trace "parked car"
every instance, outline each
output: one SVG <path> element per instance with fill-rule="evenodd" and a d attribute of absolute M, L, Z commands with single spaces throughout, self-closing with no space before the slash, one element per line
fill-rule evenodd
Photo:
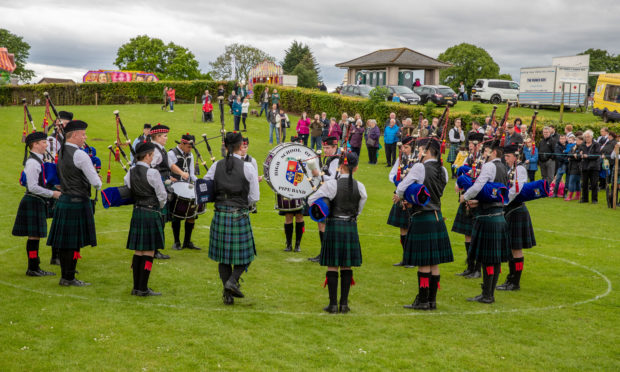
<path fill-rule="evenodd" d="M 359 84 L 361 85 L 344 85 L 341 90 L 340 92 L 342 95 L 351 96 L 357 96 L 367 98 L 369 98 L 369 94 L 373 87 L 369 85 Z"/>
<path fill-rule="evenodd" d="M 519 84 L 513 81 L 506 80 L 486 79 L 478 79 L 472 88 L 472 100 L 478 100 L 482 102 L 488 102 L 496 104 L 509 100 L 512 101 L 518 99 L 519 88 Z"/>
<path fill-rule="evenodd" d="M 414 87 L 414 92 L 420 96 L 419 104 L 425 104 L 430 101 L 438 105 L 444 105 L 449 102 L 454 106 L 457 102 L 457 95 L 450 87 L 442 85 L 423 85 L 418 87 Z"/>
<path fill-rule="evenodd" d="M 397 95 L 400 99 L 400 103 L 411 104 L 418 104 L 420 100 L 420 96 L 415 93 L 414 91 L 407 87 L 403 86 L 394 85 L 385 87 L 389 90 L 388 101 L 392 101 L 394 95 Z"/>

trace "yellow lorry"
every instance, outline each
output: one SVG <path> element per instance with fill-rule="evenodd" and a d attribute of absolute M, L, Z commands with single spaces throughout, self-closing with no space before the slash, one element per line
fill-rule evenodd
<path fill-rule="evenodd" d="M 620 73 L 612 73 L 599 75 L 594 95 L 593 114 L 597 116 L 601 116 L 604 122 L 615 121 L 620 121 Z"/>

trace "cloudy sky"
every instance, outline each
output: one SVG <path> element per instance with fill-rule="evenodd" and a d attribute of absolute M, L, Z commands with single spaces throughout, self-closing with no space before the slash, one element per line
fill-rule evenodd
<path fill-rule="evenodd" d="M 24 38 L 31 46 L 29 65 L 38 77 L 67 77 L 79 80 L 88 69 L 112 69 L 118 47 L 133 37 L 144 34 L 184 46 L 194 53 L 203 71 L 209 71 L 209 63 L 224 51 L 224 46 L 231 43 L 245 43 L 260 48 L 281 61 L 285 50 L 294 39 L 309 44 L 321 66 L 322 76 L 328 86 L 334 87 L 343 79 L 344 71 L 333 65 L 382 48 L 408 47 L 434 58 L 449 47 L 466 41 L 486 49 L 499 65 L 502 73 L 509 73 L 518 81 L 519 67 L 551 65 L 551 57 L 572 55 L 589 48 L 605 49 L 614 54 L 620 53 L 620 1 L 529 0 L 511 1 L 452 0 L 436 1 L 296 1 L 182 1 L 72 1 L 68 0 L 42 1 L 35 0 L 17 1 L 0 0 L 0 26 Z"/>

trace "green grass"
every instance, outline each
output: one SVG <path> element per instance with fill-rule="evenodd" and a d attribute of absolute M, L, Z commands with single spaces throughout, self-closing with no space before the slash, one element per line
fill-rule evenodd
<path fill-rule="evenodd" d="M 350 292 L 351 314 L 331 316 L 321 312 L 327 301 L 327 290 L 322 288 L 326 269 L 305 260 L 319 251 L 317 225 L 308 219 L 301 253 L 284 253 L 283 218 L 273 210 L 274 194 L 263 181 L 257 214 L 251 216 L 258 253 L 242 285 L 246 296 L 231 307 L 223 306 L 216 263 L 208 259 L 207 251 L 211 210 L 199 218 L 193 240 L 203 251 L 169 251 L 173 259 L 155 262 L 150 285 L 164 294 L 157 298 L 137 298 L 129 295 L 131 287 L 130 252 L 124 249 L 131 212 L 129 207 L 96 210 L 98 246 L 83 248 L 78 277 L 94 284 L 85 288 L 59 288 L 58 277 L 26 278 L 25 241 L 10 234 L 23 189 L 17 184 L 24 149 L 21 142 L 22 107 L 0 108 L 1 142 L 6 149 L 0 167 L 3 242 L 0 246 L 0 350 L 0 370 L 406 370 L 619 370 L 620 362 L 618 351 L 619 297 L 615 291 L 608 292 L 607 277 L 615 287 L 620 279 L 618 222 L 620 211 L 607 209 L 603 203 L 594 206 L 547 199 L 529 203 L 538 246 L 527 252 L 521 292 L 496 294 L 496 303 L 488 306 L 464 300 L 480 292 L 479 282 L 454 276 L 464 268 L 463 236 L 450 233 L 456 262 L 441 266 L 441 288 L 437 312 L 411 312 L 401 307 L 414 299 L 416 292 L 416 270 L 391 267 L 401 253 L 397 229 L 386 225 L 393 188 L 388 181 L 382 153 L 377 166 L 366 165 L 366 149 L 356 177 L 367 186 L 369 200 L 359 222 L 364 264 L 353 272 L 357 283 Z M 174 113 L 161 112 L 158 105 L 64 107 L 89 124 L 89 143 L 98 149 L 107 170 L 107 147 L 116 135 L 113 110 L 118 109 L 132 137 L 139 135 L 143 122 L 164 123 L 172 127 L 169 143 L 184 133 L 216 135 L 220 126 L 192 121 L 192 105 L 177 105 Z M 260 167 L 268 151 L 266 119 L 249 118 L 250 154 L 257 158 Z M 450 228 L 458 204 L 451 181 L 443 198 L 443 213 Z M 50 249 L 41 244 L 42 268 L 60 273 L 58 267 L 49 265 Z M 112 185 L 120 185 L 124 171 L 114 163 Z M 31 111 L 39 126 L 44 108 L 32 107 Z M 167 227 L 167 246 L 171 246 L 171 230 Z"/>

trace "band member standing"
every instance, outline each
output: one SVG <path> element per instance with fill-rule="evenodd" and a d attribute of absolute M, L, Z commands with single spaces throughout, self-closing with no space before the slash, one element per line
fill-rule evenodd
<path fill-rule="evenodd" d="M 285 217 L 284 229 L 286 242 L 284 251 L 289 252 L 293 250 L 292 244 L 293 230 L 295 231 L 295 252 L 300 252 L 300 244 L 305 230 L 304 215 L 305 199 L 290 199 L 277 194 L 276 195 L 276 207 L 279 211 L 279 215 Z M 290 142 L 303 144 L 303 141 L 297 137 L 292 137 Z M 307 215 L 307 209 L 305 214 Z"/>
<path fill-rule="evenodd" d="M 456 160 L 459 149 L 462 143 L 465 142 L 465 135 L 462 129 L 462 118 L 456 118 L 454 122 L 454 126 L 449 132 L 449 137 L 450 145 L 449 154 L 447 162 L 451 164 L 451 177 L 456 179 L 456 170 L 453 164 Z"/>
<path fill-rule="evenodd" d="M 412 153 L 412 147 L 415 142 L 414 137 L 409 136 L 402 139 L 400 150 L 400 155 L 395 162 L 389 174 L 389 180 L 397 186 L 398 186 L 405 177 L 410 168 L 413 166 L 413 161 L 409 161 Z M 396 227 L 400 228 L 400 241 L 401 247 L 404 253 L 404 247 L 405 240 L 409 226 L 410 210 L 409 208 L 404 207 L 402 201 L 400 200 L 393 204 L 388 217 L 387 224 Z M 402 259 L 400 262 L 394 264 L 393 266 L 404 266 Z"/>
<path fill-rule="evenodd" d="M 58 121 L 54 123 L 54 130 L 53 134 L 49 135 L 47 138 L 48 143 L 47 150 L 54 158 L 59 150 L 64 139 L 63 134 L 64 128 L 73 118 L 73 113 L 66 111 L 58 111 Z"/>
<path fill-rule="evenodd" d="M 102 183 L 94 167 L 90 158 L 87 153 L 78 149 L 85 144 L 87 123 L 79 120 L 73 120 L 67 124 L 64 130 L 65 136 L 65 142 L 60 150 L 57 167 L 63 194 L 59 198 L 54 210 L 54 214 L 47 242 L 54 249 L 59 249 L 62 277 L 59 284 L 63 286 L 83 286 L 91 284 L 74 278 L 78 259 L 81 258 L 80 249 L 86 245 L 97 246 L 93 206 L 90 199 L 91 193 L 91 186 L 94 186 L 97 192 L 101 189 Z"/>
<path fill-rule="evenodd" d="M 441 211 L 441 197 L 448 181 L 448 173 L 438 160 L 441 145 L 439 141 L 433 138 L 426 138 L 419 140 L 418 146 L 425 149 L 419 153 L 419 160 L 399 185 L 394 196 L 394 202 L 403 201 L 405 192 L 410 185 L 414 183 L 423 184 L 430 194 L 430 202 L 423 206 L 416 205 L 412 206 L 411 222 L 407 233 L 403 258 L 403 263 L 407 265 L 418 266 L 418 294 L 412 304 L 403 307 L 419 310 L 436 310 L 436 297 L 439 287 L 440 277 L 439 264 L 453 262 L 453 255 L 447 229 Z"/>
<path fill-rule="evenodd" d="M 188 133 L 183 135 L 179 144 L 174 148 L 169 151 L 167 155 L 169 164 L 174 164 L 181 170 L 189 175 L 189 181 L 192 182 L 196 180 L 194 164 L 194 158 L 192 152 L 192 148 L 195 141 L 195 137 Z M 181 218 L 173 216 L 171 216 L 171 225 L 173 233 L 174 241 L 172 248 L 176 250 L 180 250 L 186 248 L 200 250 L 201 248 L 193 244 L 191 237 L 197 216 L 185 219 L 185 233 L 183 245 L 181 245 L 180 240 Z M 171 177 L 178 180 L 184 177 L 172 170 Z"/>
<path fill-rule="evenodd" d="M 242 137 L 240 133 L 228 132 L 225 138 L 225 145 L 227 149 L 227 155 L 225 159 L 217 161 L 209 170 L 204 179 L 214 181 L 215 189 L 215 210 L 210 228 L 209 257 L 219 263 L 218 268 L 219 274 L 223 284 L 223 302 L 227 305 L 232 305 L 235 297 L 244 297 L 244 294 L 240 291 L 238 281 L 243 272 L 254 259 L 256 252 L 252 230 L 249 217 L 249 207 L 257 202 L 260 196 L 257 171 L 250 162 L 242 161 Z"/>
<path fill-rule="evenodd" d="M 485 158 L 490 159 L 482 166 L 481 173 L 474 183 L 460 198 L 461 202 L 468 201 L 471 208 L 475 208 L 470 252 L 476 263 L 480 262 L 483 268 L 483 277 L 482 294 L 468 299 L 468 301 L 476 301 L 489 304 L 494 302 L 494 292 L 500 272 L 502 262 L 508 261 L 510 254 L 510 236 L 509 229 L 503 214 L 503 203 L 499 202 L 493 203 L 478 202 L 474 200 L 487 182 L 494 182 L 508 185 L 508 175 L 506 167 L 501 161 L 503 150 L 499 145 L 499 141 L 493 140 L 485 143 L 484 152 Z"/>
<path fill-rule="evenodd" d="M 177 181 L 171 177 L 172 172 L 182 177 L 182 179 L 189 179 L 189 173 L 183 171 L 175 164 L 170 162 L 164 146 L 166 145 L 168 137 L 169 128 L 166 125 L 158 124 L 151 128 L 150 134 L 152 142 L 156 145 L 153 158 L 151 162 L 151 167 L 155 169 L 159 172 L 163 182 L 166 184 L 166 181 Z M 159 259 L 168 259 L 171 257 L 162 253 L 157 249 L 155 251 L 154 258 Z M 168 209 L 166 205 L 162 212 L 164 223 L 168 221 Z"/>
<path fill-rule="evenodd" d="M 257 164 L 256 159 L 252 157 L 248 154 L 249 144 L 249 138 L 245 137 L 244 137 L 242 141 L 241 152 L 242 159 L 246 162 L 247 162 L 251 163 L 254 168 L 256 169 L 258 175 L 258 168 Z M 249 208 L 252 213 L 257 213 L 256 206 L 256 204 L 252 205 L 251 204 Z M 263 179 L 263 175 L 259 175 L 258 180 L 260 183 Z"/>
<path fill-rule="evenodd" d="M 504 209 L 504 215 L 509 228 L 511 239 L 511 243 L 512 257 L 509 261 L 509 273 L 504 284 L 497 286 L 497 290 L 503 290 L 512 291 L 520 289 L 520 281 L 523 269 L 524 263 L 523 249 L 529 249 L 536 245 L 534 233 L 530 215 L 525 203 L 514 201 L 517 196 L 528 179 L 526 168 L 522 166 L 518 160 L 518 154 L 519 146 L 515 144 L 504 147 L 504 158 L 510 170 L 509 175 L 510 186 L 509 195 L 509 203 Z"/>
<path fill-rule="evenodd" d="M 325 161 L 321 170 L 322 174 L 322 181 L 325 182 L 332 179 L 336 179 L 338 175 L 339 161 L 338 153 L 338 137 L 331 136 L 324 139 L 323 144 L 323 152 Z M 319 237 L 321 246 L 322 246 L 324 237 L 325 227 L 325 223 L 321 222 L 318 222 Z M 307 258 L 313 262 L 319 262 L 320 258 L 320 253 L 315 257 Z"/>
<path fill-rule="evenodd" d="M 148 282 L 152 267 L 155 250 L 164 248 L 164 225 L 160 212 L 167 200 L 167 193 L 159 173 L 150 166 L 155 149 L 155 145 L 150 142 L 140 142 L 136 148 L 136 166 L 132 167 L 124 178 L 124 183 L 130 188 L 132 197 L 135 201 L 126 248 L 135 251 L 132 262 L 133 276 L 133 288 L 130 294 L 138 296 L 153 296 L 162 295 L 148 287 Z"/>
<path fill-rule="evenodd" d="M 28 237 L 26 245 L 28 260 L 27 276 L 37 277 L 55 275 L 55 273 L 42 270 L 40 266 L 39 249 L 39 239 L 47 237 L 47 210 L 46 199 L 53 198 L 58 199 L 62 193 L 46 188 L 46 183 L 43 165 L 43 157 L 46 150 L 47 142 L 45 132 L 32 132 L 25 139 L 27 149 L 29 149 L 30 155 L 24 159 L 24 172 L 26 179 L 26 192 L 19 205 L 12 232 L 13 236 L 24 236 Z"/>
<path fill-rule="evenodd" d="M 133 141 L 132 146 L 135 149 L 139 143 L 146 142 L 150 142 L 150 131 L 152 127 L 150 123 L 145 123 L 143 127 L 143 131 L 141 135 L 139 136 Z M 134 160 L 133 153 L 130 154 L 131 158 L 130 159 L 133 164 Z"/>
<path fill-rule="evenodd" d="M 318 189 L 309 199 L 309 205 L 320 198 L 328 198 L 331 202 L 330 212 L 327 217 L 325 233 L 321 248 L 320 261 L 321 266 L 327 266 L 326 281 L 329 292 L 329 305 L 323 309 L 329 313 L 346 313 L 350 311 L 348 304 L 348 296 L 351 285 L 354 284 L 352 267 L 362 266 L 362 256 L 357 227 L 357 218 L 361 213 L 367 199 L 367 195 L 364 185 L 360 182 L 353 179 L 353 173 L 357 171 L 358 159 L 356 153 L 347 153 L 346 162 L 342 156 L 339 165 L 340 177 L 336 179 L 331 179 Z M 337 306 L 338 275 L 340 269 L 341 294 L 339 304 Z"/>

